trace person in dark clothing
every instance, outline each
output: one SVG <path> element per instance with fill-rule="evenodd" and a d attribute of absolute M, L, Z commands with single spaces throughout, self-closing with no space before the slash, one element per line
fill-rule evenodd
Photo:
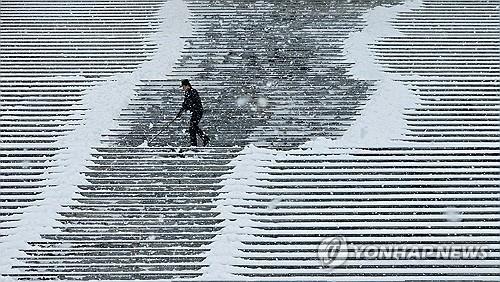
<path fill-rule="evenodd" d="M 203 141 L 203 146 L 207 145 L 210 139 L 207 134 L 205 134 L 199 126 L 199 123 L 203 115 L 203 108 L 202 104 L 201 99 L 197 90 L 192 87 L 188 79 L 183 79 L 181 82 L 181 87 L 184 92 L 184 100 L 181 108 L 176 117 L 177 119 L 181 116 L 183 112 L 188 111 L 192 113 L 189 125 L 190 142 L 191 146 L 197 146 L 197 134 L 201 137 Z"/>

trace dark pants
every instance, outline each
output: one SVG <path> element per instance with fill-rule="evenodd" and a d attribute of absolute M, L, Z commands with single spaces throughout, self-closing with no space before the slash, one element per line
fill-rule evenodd
<path fill-rule="evenodd" d="M 203 113 L 204 112 L 192 112 L 192 114 L 189 125 L 189 130 L 191 146 L 197 146 L 197 135 L 198 135 L 203 138 L 204 137 L 204 133 L 199 126 L 199 123 L 202 117 Z"/>

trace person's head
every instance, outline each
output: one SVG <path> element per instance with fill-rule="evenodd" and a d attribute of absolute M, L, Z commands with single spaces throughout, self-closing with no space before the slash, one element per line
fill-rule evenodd
<path fill-rule="evenodd" d="M 191 85 L 188 79 L 185 79 L 181 80 L 181 88 L 185 91 L 186 91 L 191 88 Z"/>

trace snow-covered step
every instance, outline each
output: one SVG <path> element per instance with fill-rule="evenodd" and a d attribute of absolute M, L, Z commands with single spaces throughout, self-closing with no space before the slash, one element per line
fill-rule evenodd
<path fill-rule="evenodd" d="M 431 0 L 424 0 L 421 7 L 400 14 L 392 21 L 393 26 L 403 34 L 397 37 L 385 38 L 377 42 L 373 47 L 379 61 L 383 63 L 386 69 L 403 74 L 403 80 L 423 102 L 432 97 L 435 103 L 420 103 L 417 107 L 406 111 L 406 120 L 411 123 L 405 140 L 416 142 L 498 142 L 499 132 L 495 127 L 500 108 L 497 102 L 486 102 L 484 95 L 489 92 L 498 93 L 500 86 L 497 80 L 484 78 L 489 73 L 496 73 L 500 66 L 497 59 L 500 55 L 499 41 L 498 37 L 500 18 L 498 12 L 498 1 L 479 1 L 482 3 L 474 3 L 470 1 L 454 2 Z M 452 103 L 458 101 L 477 101 L 477 103 Z M 405 75 L 418 74 L 419 78 L 413 79 Z M 450 96 L 454 92 L 466 93 L 466 96 L 460 95 Z M 440 127 L 428 123 L 440 120 Z M 479 122 L 492 127 L 477 127 Z M 448 121 L 451 126 L 445 126 Z"/>
<path fill-rule="evenodd" d="M 82 102 L 88 90 L 118 73 L 131 72 L 140 64 L 151 57 L 158 47 L 148 36 L 157 31 L 161 20 L 157 13 L 165 1 L 51 1 L 28 1 L 6 0 L 1 5 L 2 20 L 0 26 L 2 30 L 0 80 L 0 167 L 1 173 L 0 188 L 0 222 L 6 222 L 2 226 L 0 244 L 4 258 L 4 245 L 17 235 L 15 230 L 33 210 L 45 205 L 46 197 L 55 187 L 54 178 L 63 173 L 67 164 L 64 159 L 68 148 L 61 141 L 77 127 L 82 125 L 87 108 Z M 7 247 L 5 255 L 11 251 Z"/>
<path fill-rule="evenodd" d="M 442 160 L 455 152 L 458 163 L 471 162 L 480 162 L 484 156 L 499 154 L 497 147 L 470 148 L 402 148 L 343 149 L 329 156 L 304 150 L 295 150 L 291 154 L 269 155 L 272 161 L 259 161 L 254 169 L 256 180 L 244 180 L 239 182 L 245 189 L 232 191 L 229 185 L 224 191 L 229 195 L 239 191 L 241 198 L 236 202 L 226 199 L 227 204 L 232 203 L 232 207 L 227 209 L 231 214 L 227 217 L 239 222 L 239 231 L 226 231 L 238 239 L 233 245 L 232 252 L 238 252 L 232 263 L 232 274 L 261 279 L 285 279 L 291 274 L 280 271 L 284 268 L 295 269 L 308 278 L 332 279 L 334 273 L 346 275 L 344 279 L 355 279 L 361 272 L 357 272 L 359 267 L 369 270 L 362 276 L 375 279 L 392 275 L 399 278 L 413 271 L 425 273 L 426 277 L 436 277 L 448 272 L 451 263 L 461 276 L 471 268 L 479 268 L 478 277 L 492 275 L 491 269 L 498 261 L 498 247 L 500 242 L 496 233 L 499 222 L 498 197 L 500 193 L 498 186 L 498 157 L 492 167 L 495 177 L 478 186 L 484 174 L 479 169 L 477 174 L 468 176 L 471 171 L 454 169 L 443 164 Z M 356 248 L 368 244 L 385 246 L 389 244 L 442 245 L 460 243 L 466 246 L 488 246 L 488 259 L 462 260 L 460 266 L 449 260 L 375 260 L 359 259 L 354 256 Z M 351 251 L 346 263 L 329 271 L 318 262 L 317 248 L 324 237 L 347 237 Z M 412 173 L 420 169 L 417 162 L 423 166 L 436 165 L 429 175 L 439 181 L 427 181 L 425 176 L 413 179 L 397 176 L 398 180 L 393 184 L 376 176 L 401 168 L 400 173 Z M 393 155 L 393 161 L 385 168 L 370 167 L 367 157 L 388 156 Z M 352 176 L 357 178 L 371 177 L 372 181 L 361 186 L 355 181 L 343 181 L 337 178 Z M 449 172 L 467 175 L 469 185 L 450 177 Z M 308 169 L 314 159 L 318 160 L 315 166 L 336 165 L 338 169 Z M 317 172 L 331 175 L 328 182 L 321 182 Z M 277 167 L 286 177 L 279 179 L 271 175 Z M 369 175 L 359 171 L 359 164 L 371 169 Z M 436 265 L 441 265 L 445 271 L 439 274 L 432 272 Z M 294 167 L 281 166 L 293 160 Z M 397 160 L 402 156 L 411 156 L 416 158 Z M 407 167 L 407 162 L 412 162 L 411 169 Z M 298 180 L 304 175 L 309 177 Z"/>

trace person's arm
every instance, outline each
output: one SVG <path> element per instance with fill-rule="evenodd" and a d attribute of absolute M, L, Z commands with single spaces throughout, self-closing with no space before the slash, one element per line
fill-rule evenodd
<path fill-rule="evenodd" d="M 180 110 L 179 111 L 176 116 L 176 118 L 179 118 L 182 114 L 184 112 L 187 110 L 187 99 L 186 97 L 182 105 Z"/>
<path fill-rule="evenodd" d="M 179 118 L 182 114 L 184 112 L 188 110 L 189 96 L 190 95 L 185 95 L 184 100 L 182 104 L 181 108 L 178 113 L 177 112 L 176 118 Z"/>

